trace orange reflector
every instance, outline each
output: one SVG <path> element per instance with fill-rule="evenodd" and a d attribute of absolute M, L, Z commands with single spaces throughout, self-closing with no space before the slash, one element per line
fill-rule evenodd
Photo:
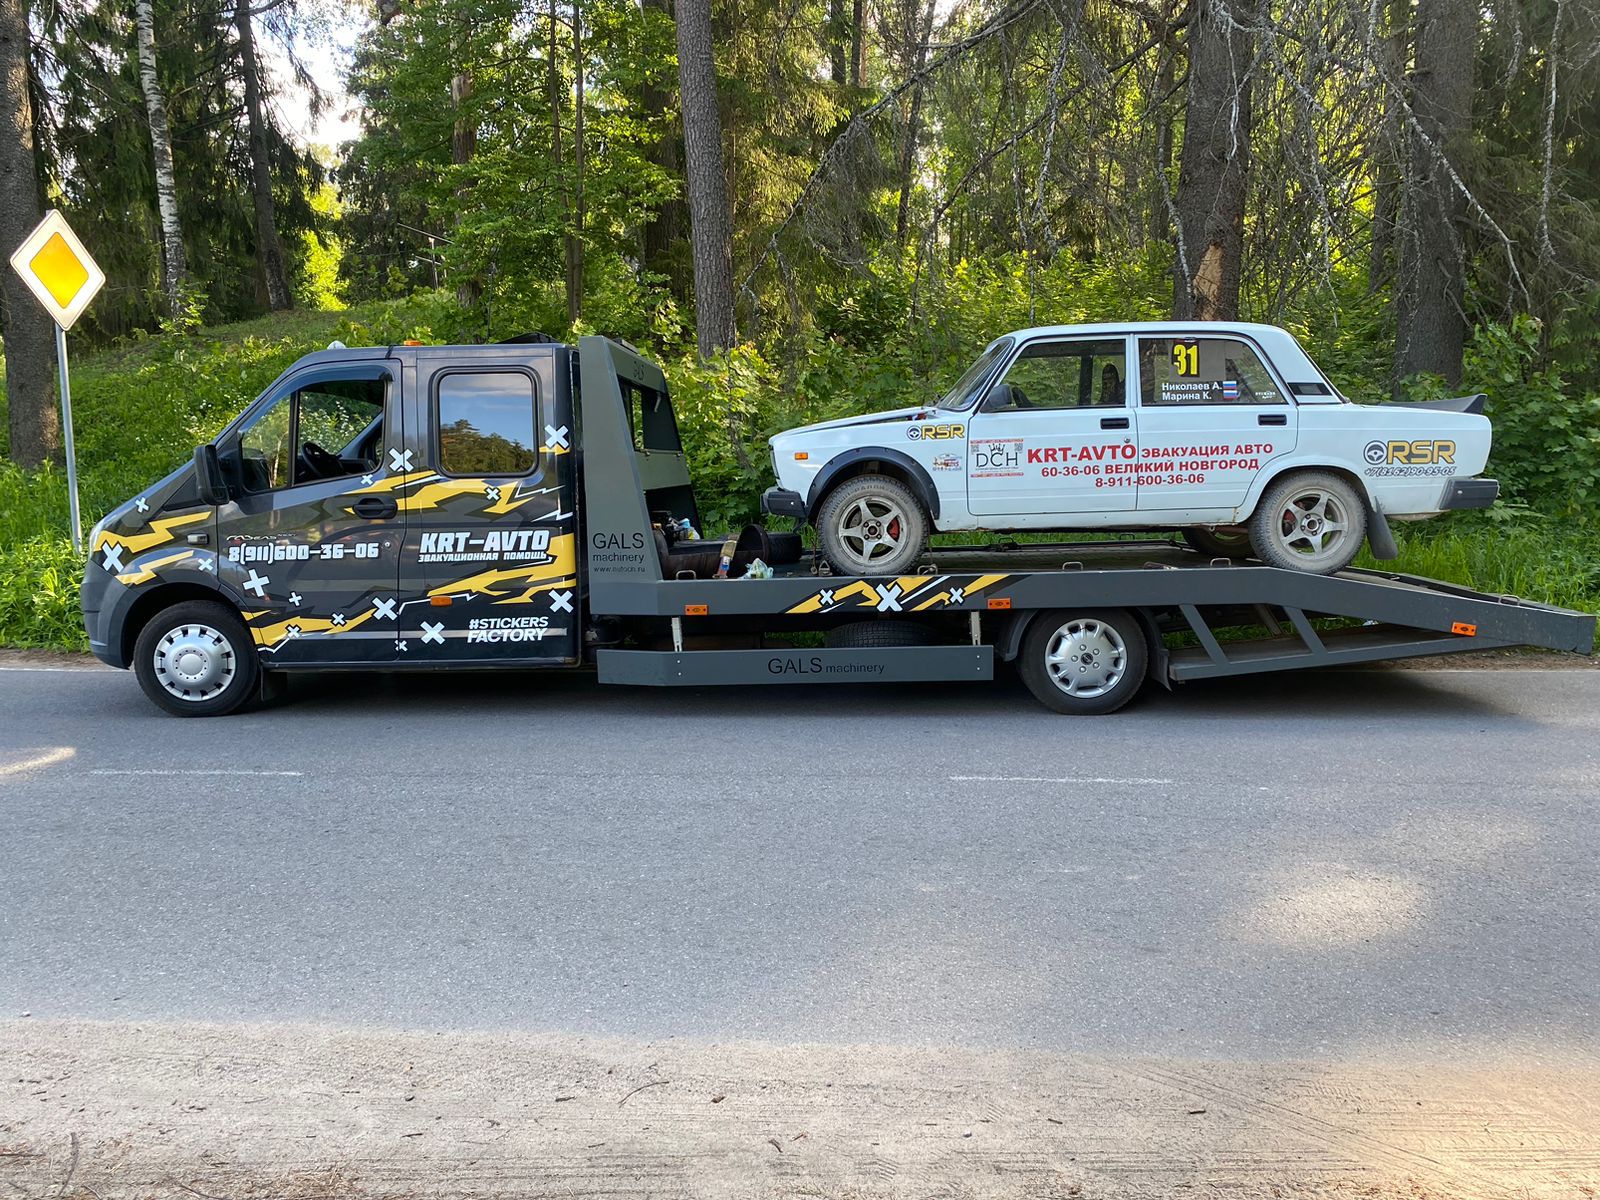
<path fill-rule="evenodd" d="M 795 461 L 807 461 L 809 458 L 809 453 L 803 451 L 801 452 L 795 452 L 793 457 Z"/>
<path fill-rule="evenodd" d="M 1452 624 L 1451 631 L 1453 634 L 1470 637 L 1476 636 L 1477 628 L 1475 624 L 1457 622 Z"/>
<path fill-rule="evenodd" d="M 990 610 L 1009 610 L 1012 605 L 1010 597 L 992 597 L 987 600 L 987 608 Z"/>
<path fill-rule="evenodd" d="M 424 344 L 420 339 L 409 338 L 403 340 L 402 344 L 411 347 L 421 346 Z"/>
<path fill-rule="evenodd" d="M 708 605 L 704 604 L 686 604 L 684 610 L 685 616 L 703 616 L 708 615 Z"/>
<path fill-rule="evenodd" d="M 451 596 L 435 596 L 430 599 L 431 606 L 436 607 L 447 607 L 451 606 L 453 602 Z"/>

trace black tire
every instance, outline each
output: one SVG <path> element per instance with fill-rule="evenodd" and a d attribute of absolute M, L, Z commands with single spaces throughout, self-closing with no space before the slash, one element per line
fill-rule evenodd
<path fill-rule="evenodd" d="M 831 489 L 817 509 L 816 524 L 821 550 L 837 574 L 852 576 L 882 576 L 909 573 L 926 548 L 931 522 L 922 504 L 909 487 L 892 477 L 876 474 L 856 476 Z M 850 528 L 862 529 L 862 536 L 852 540 L 845 531 Z M 860 524 L 846 524 L 860 516 Z M 861 542 L 859 550 L 852 542 Z"/>
<path fill-rule="evenodd" d="M 236 612 L 223 602 L 187 601 L 162 610 L 143 627 L 135 643 L 133 666 L 146 697 L 171 714 L 187 717 L 220 716 L 236 711 L 256 695 L 261 667 L 251 636 Z"/>
<path fill-rule="evenodd" d="M 935 641 L 933 631 L 926 626 L 913 621 L 871 620 L 844 625 L 827 632 L 825 643 L 828 648 L 863 648 L 931 645 Z"/>
<path fill-rule="evenodd" d="M 1248 559 L 1253 553 L 1248 531 L 1243 526 L 1211 528 L 1200 527 L 1181 529 L 1181 536 L 1191 549 L 1208 558 L 1224 558 L 1232 560 Z"/>
<path fill-rule="evenodd" d="M 1355 487 L 1343 477 L 1327 471 L 1294 471 L 1270 482 L 1249 521 L 1250 540 L 1256 556 L 1269 566 L 1315 574 L 1329 574 L 1347 567 L 1360 551 L 1365 539 L 1367 518 L 1365 502 Z"/>
<path fill-rule="evenodd" d="M 1018 659 L 1019 675 L 1040 703 L 1059 713 L 1075 715 L 1104 715 L 1120 709 L 1135 697 L 1145 682 L 1149 650 L 1144 627 L 1130 611 L 1119 609 L 1099 610 L 1057 610 L 1038 613 L 1028 627 Z M 1059 650 L 1060 663 L 1050 663 L 1052 650 Z M 1086 653 L 1091 661 L 1078 661 Z M 1084 689 L 1080 695 L 1068 687 Z M 1105 685 L 1097 690 L 1094 685 L 1098 681 Z"/>

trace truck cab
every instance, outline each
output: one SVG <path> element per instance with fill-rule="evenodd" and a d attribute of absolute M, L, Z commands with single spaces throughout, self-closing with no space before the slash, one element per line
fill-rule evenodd
<path fill-rule="evenodd" d="M 580 659 L 572 347 L 546 344 L 335 349 L 308 355 L 285 372 L 187 464 L 109 514 L 93 531 L 81 598 L 92 651 L 117 668 L 143 658 L 172 709 L 191 713 L 228 692 L 251 652 L 264 668 L 498 664 L 565 665 Z M 210 601 L 235 610 L 245 640 L 203 619 L 139 656 L 136 644 L 155 614 L 181 603 Z"/>

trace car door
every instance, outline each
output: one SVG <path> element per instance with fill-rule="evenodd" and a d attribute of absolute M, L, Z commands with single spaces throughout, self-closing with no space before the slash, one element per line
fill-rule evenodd
<path fill-rule="evenodd" d="M 579 657 L 579 591 L 577 583 L 570 401 L 557 369 L 566 370 L 566 360 L 553 353 L 511 360 L 481 357 L 419 362 L 418 413 L 429 471 L 402 502 L 407 524 L 400 654 L 406 662 L 478 662 L 571 663 Z"/>
<path fill-rule="evenodd" d="M 384 662 L 394 657 L 394 637 L 383 612 L 394 600 L 402 536 L 395 501 L 362 492 L 381 478 L 403 442 L 399 377 L 389 362 L 375 361 L 314 366 L 281 381 L 223 441 L 219 451 L 229 482 L 230 498 L 217 512 L 219 586 L 237 602 L 267 665 Z"/>
<path fill-rule="evenodd" d="M 1136 506 L 1137 416 L 1130 402 L 1126 337 L 1036 339 L 1025 344 L 1001 378 L 990 386 L 968 425 L 968 495 L 970 511 L 978 517 L 1129 512 Z"/>
<path fill-rule="evenodd" d="M 1253 484 L 1273 459 L 1293 452 L 1298 434 L 1297 411 L 1287 391 L 1252 345 L 1239 336 L 1160 336 L 1138 337 L 1141 469 L 1138 503 L 1139 510 L 1191 510 L 1225 520 L 1244 502 Z"/>

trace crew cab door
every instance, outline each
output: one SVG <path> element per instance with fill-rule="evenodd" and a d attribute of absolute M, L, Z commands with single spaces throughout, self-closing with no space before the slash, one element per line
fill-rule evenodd
<path fill-rule="evenodd" d="M 989 388 L 970 421 L 968 435 L 968 494 L 970 511 L 977 516 L 1128 512 L 1136 504 L 1136 415 L 1129 398 L 1126 337 L 1042 339 L 1028 342 L 1001 378 Z"/>
<path fill-rule="evenodd" d="M 394 657 L 394 636 L 383 609 L 394 602 L 402 534 L 396 503 L 383 494 L 383 480 L 403 445 L 400 377 L 391 361 L 314 365 L 283 380 L 221 441 L 219 452 L 232 496 L 217 512 L 219 587 L 238 604 L 266 665 L 383 663 Z"/>
<path fill-rule="evenodd" d="M 479 354 L 457 348 L 439 355 L 419 354 L 416 396 L 417 452 L 428 467 L 400 503 L 407 522 L 398 653 L 405 662 L 558 664 L 576 662 L 579 652 L 579 595 L 576 572 L 572 450 L 576 444 L 565 348 L 509 356 L 488 346 Z"/>
<path fill-rule="evenodd" d="M 1220 520 L 1231 519 L 1233 510 L 1244 504 L 1252 485 L 1273 459 L 1294 451 L 1298 434 L 1297 411 L 1287 391 L 1250 343 L 1235 336 L 1140 336 L 1138 342 L 1141 469 L 1138 503 L 1139 510 L 1192 510 L 1211 513 Z"/>

